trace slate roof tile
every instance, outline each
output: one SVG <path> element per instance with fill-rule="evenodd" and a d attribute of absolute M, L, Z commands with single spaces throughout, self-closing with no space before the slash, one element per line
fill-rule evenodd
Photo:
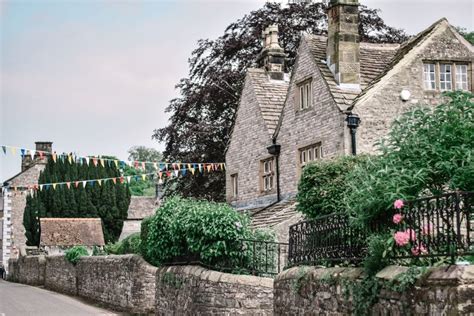
<path fill-rule="evenodd" d="M 74 246 L 78 245 L 91 246 L 101 246 L 105 245 L 102 227 L 102 222 L 100 218 L 40 218 L 40 225 L 41 229 L 40 244 L 43 246 Z"/>

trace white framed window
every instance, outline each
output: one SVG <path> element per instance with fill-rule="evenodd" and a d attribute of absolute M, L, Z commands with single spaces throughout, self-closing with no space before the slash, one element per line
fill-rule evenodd
<path fill-rule="evenodd" d="M 435 69 L 436 65 L 434 64 L 424 64 L 424 86 L 426 90 L 435 90 L 436 88 L 436 84 Z"/>
<path fill-rule="evenodd" d="M 273 190 L 274 186 L 274 157 L 267 159 L 261 161 L 261 191 L 264 192 L 269 192 Z"/>
<path fill-rule="evenodd" d="M 311 78 L 310 80 L 306 80 L 298 85 L 298 106 L 299 110 L 303 110 L 312 107 L 312 93 L 311 82 L 312 84 Z"/>
<path fill-rule="evenodd" d="M 231 187 L 232 197 L 235 198 L 238 196 L 238 174 L 236 173 L 231 175 Z"/>
<path fill-rule="evenodd" d="M 299 149 L 299 163 L 300 167 L 304 167 L 307 164 L 311 162 L 322 158 L 322 148 L 321 143 L 317 143 L 317 144 L 312 145 Z"/>
<path fill-rule="evenodd" d="M 440 74 L 439 78 L 440 86 L 440 90 L 444 91 L 451 90 L 452 90 L 452 65 L 450 64 L 440 64 Z"/>
<path fill-rule="evenodd" d="M 459 90 L 468 90 L 468 65 L 464 64 L 460 64 L 462 65 L 456 65 L 456 89 Z"/>

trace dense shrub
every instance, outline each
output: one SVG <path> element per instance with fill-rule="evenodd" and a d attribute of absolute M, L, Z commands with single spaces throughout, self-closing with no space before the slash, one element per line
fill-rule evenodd
<path fill-rule="evenodd" d="M 119 241 L 113 244 L 110 244 L 105 247 L 105 251 L 110 254 L 118 254 L 116 255 L 124 254 L 140 254 L 140 246 L 141 242 L 140 235 L 139 233 L 133 233 L 125 238 L 121 241 Z"/>
<path fill-rule="evenodd" d="M 324 160 L 312 163 L 306 166 L 303 171 L 298 187 L 298 210 L 310 218 L 314 218 L 318 216 L 330 214 L 336 212 L 340 212 L 345 210 L 345 205 L 343 199 L 345 193 L 348 189 L 346 178 L 348 174 L 358 162 L 365 160 L 365 156 L 345 156 L 328 160 Z"/>
<path fill-rule="evenodd" d="M 467 190 L 474 190 L 473 176 L 474 172 L 474 105 L 472 101 L 473 95 L 467 92 L 452 92 L 444 94 L 447 98 L 446 102 L 434 108 L 418 107 L 408 112 L 395 122 L 387 139 L 380 144 L 381 155 L 367 159 L 364 163 L 358 164 L 347 178 L 349 189 L 345 197 L 346 206 L 359 223 L 366 224 L 376 217 L 383 216 L 385 211 L 390 208 L 394 200 L 399 199 L 409 200 L 417 198 L 423 195 L 435 195 L 450 190 L 460 189 Z"/>
<path fill-rule="evenodd" d="M 237 267 L 250 263 L 248 248 L 244 249 L 241 240 L 246 239 L 273 240 L 273 236 L 263 232 L 252 232 L 248 226 L 249 220 L 247 216 L 237 212 L 225 204 L 174 197 L 167 200 L 157 211 L 155 215 L 142 223 L 142 254 L 146 260 L 155 265 L 159 265 L 187 256 L 199 255 L 199 259 L 204 263 L 213 266 Z"/>
<path fill-rule="evenodd" d="M 71 248 L 67 250 L 66 249 L 65 255 L 66 259 L 70 262 L 75 265 L 82 256 L 87 256 L 89 255 L 87 250 L 85 247 L 81 246 L 75 246 Z"/>

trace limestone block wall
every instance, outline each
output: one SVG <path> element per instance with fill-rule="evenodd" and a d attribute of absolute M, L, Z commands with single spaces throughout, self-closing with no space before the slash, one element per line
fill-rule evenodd
<path fill-rule="evenodd" d="M 77 287 L 76 270 L 75 266 L 66 260 L 64 256 L 46 256 L 46 265 L 45 270 L 44 285 L 47 289 L 66 294 L 77 295 Z"/>
<path fill-rule="evenodd" d="M 362 276 L 362 268 L 335 268 L 295 267 L 285 271 L 276 278 L 274 284 L 274 315 L 348 315 L 353 312 L 352 299 L 345 294 L 345 288 L 342 282 L 359 282 Z M 440 267 L 431 269 L 428 275 L 417 283 L 415 287 L 402 293 L 385 290 L 380 291 L 378 303 L 373 306 L 370 312 L 373 315 L 470 315 L 474 313 L 474 265 L 469 266 L 462 266 Z M 381 280 L 390 280 L 408 268 L 391 266 L 384 269 L 376 276 Z"/>
<path fill-rule="evenodd" d="M 175 266 L 159 268 L 156 277 L 157 290 L 155 315 L 273 315 L 273 279 L 243 275 L 235 275 L 213 271 L 197 266 Z"/>
<path fill-rule="evenodd" d="M 134 255 L 124 255 L 122 256 L 107 256 L 85 257 L 81 258 L 77 264 L 76 268 L 77 282 L 77 294 L 82 297 L 101 303 L 116 310 L 127 311 L 132 311 L 135 313 L 151 313 L 154 311 L 155 287 L 155 277 L 157 268 L 150 265 L 144 261 L 141 257 Z"/>
<path fill-rule="evenodd" d="M 45 256 L 32 256 L 30 257 L 20 257 L 16 259 L 11 259 L 9 262 L 9 271 L 14 273 L 9 273 L 9 280 L 15 282 L 31 285 L 44 285 L 45 267 Z"/>

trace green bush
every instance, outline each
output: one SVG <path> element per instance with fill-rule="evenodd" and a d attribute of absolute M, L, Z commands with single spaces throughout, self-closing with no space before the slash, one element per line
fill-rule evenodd
<path fill-rule="evenodd" d="M 141 253 L 140 248 L 141 241 L 139 233 L 133 233 L 122 240 L 113 244 L 106 245 L 105 249 L 107 253 L 112 254 L 120 255 L 121 254 L 139 254 Z"/>
<path fill-rule="evenodd" d="M 87 256 L 89 255 L 87 250 L 85 247 L 81 246 L 75 246 L 71 248 L 67 250 L 66 249 L 65 255 L 66 259 L 70 262 L 75 265 L 82 256 Z"/>
<path fill-rule="evenodd" d="M 337 212 L 341 212 L 345 210 L 345 205 L 343 199 L 345 193 L 348 189 L 346 182 L 346 178 L 348 174 L 357 164 L 366 159 L 365 156 L 345 156 L 336 158 L 329 160 L 324 160 L 309 164 L 304 169 L 298 187 L 298 197 L 297 195 L 298 204 L 297 209 L 311 219 L 312 218 Z"/>
<path fill-rule="evenodd" d="M 157 211 L 155 215 L 142 223 L 142 244 L 141 248 L 143 257 L 152 264 L 159 265 L 184 256 L 199 254 L 200 260 L 204 263 L 216 267 L 226 267 L 247 268 L 254 263 L 249 256 L 250 246 L 243 246 L 240 240 L 247 239 L 273 240 L 274 237 L 264 232 L 252 232 L 249 227 L 249 220 L 247 216 L 237 212 L 225 204 L 174 197 L 168 199 Z"/>
<path fill-rule="evenodd" d="M 387 139 L 380 144 L 381 155 L 367 159 L 364 163 L 358 164 L 346 179 L 349 189 L 345 197 L 345 203 L 347 208 L 359 224 L 366 224 L 375 218 L 383 217 L 396 199 L 412 200 L 424 195 L 436 195 L 446 191 L 459 189 L 468 190 L 474 190 L 474 183 L 472 176 L 474 172 L 474 104 L 472 100 L 474 96 L 470 92 L 458 92 L 445 93 L 446 102 L 434 108 L 426 107 L 418 107 L 408 112 L 395 122 Z"/>

